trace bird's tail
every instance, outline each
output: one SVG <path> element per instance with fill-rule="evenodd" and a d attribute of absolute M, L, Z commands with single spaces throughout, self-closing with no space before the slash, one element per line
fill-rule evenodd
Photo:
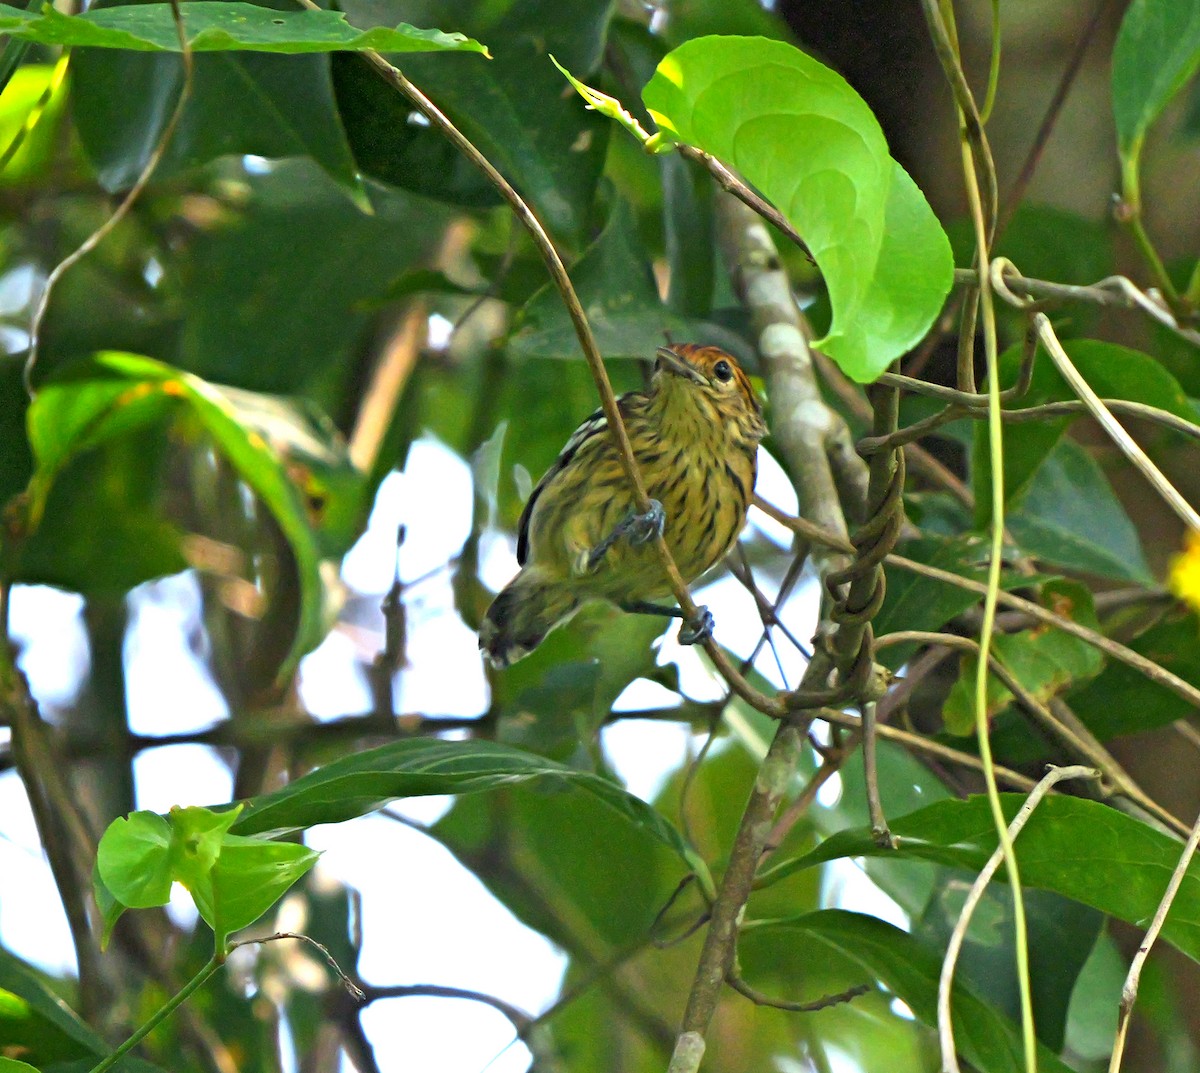
<path fill-rule="evenodd" d="M 479 646 L 494 666 L 503 668 L 529 654 L 551 630 L 568 618 L 579 606 L 580 600 L 559 581 L 548 577 L 535 568 L 526 567 L 496 597 L 486 612 L 479 633 Z"/>

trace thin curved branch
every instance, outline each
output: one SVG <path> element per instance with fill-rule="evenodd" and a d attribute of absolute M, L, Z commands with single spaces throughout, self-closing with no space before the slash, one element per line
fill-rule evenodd
<path fill-rule="evenodd" d="M 525 200 L 484 155 L 423 92 L 377 52 L 365 49 L 361 55 L 389 85 L 396 89 L 478 169 L 496 189 L 530 235 L 566 307 L 601 400 L 601 406 L 639 513 L 650 511 L 650 501 L 604 363 L 582 307 L 566 269 L 552 240 Z M 710 638 L 704 642 L 705 650 L 722 677 L 741 698 L 763 713 L 778 719 L 783 710 L 778 701 L 754 688 L 737 671 L 723 650 Z M 662 535 L 653 541 L 672 592 L 686 618 L 695 619 L 698 609 Z M 305 9 L 321 10 L 312 0 L 297 0 Z"/>
<path fill-rule="evenodd" d="M 972 885 L 951 935 L 943 962 L 939 979 L 937 1009 L 937 1021 L 943 1073 L 960 1073 L 954 1040 L 951 1012 L 951 992 L 954 973 L 960 951 L 973 914 L 987 887 L 1003 860 L 1003 848 L 998 846 Z M 1032 791 L 1007 829 L 1010 841 L 1014 841 L 1040 802 L 1056 783 L 1069 779 L 1098 777 L 1099 773 L 1085 766 L 1052 767 Z"/>

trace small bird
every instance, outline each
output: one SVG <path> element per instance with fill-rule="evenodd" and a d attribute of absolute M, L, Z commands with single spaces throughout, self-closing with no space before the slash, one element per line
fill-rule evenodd
<path fill-rule="evenodd" d="M 757 473 L 757 448 L 767 431 L 754 389 L 734 358 L 717 347 L 677 344 L 659 348 L 649 390 L 628 392 L 616 400 L 651 500 L 651 511 L 639 515 L 604 414 L 598 409 L 575 432 L 531 494 L 518 523 L 517 559 L 522 569 L 491 603 L 479 631 L 479 646 L 494 666 L 505 667 L 526 655 L 589 599 L 605 599 L 628 611 L 683 617 L 678 609 L 647 602 L 670 594 L 670 588 L 652 540 L 661 533 L 685 581 L 692 581 L 724 557 L 743 528 Z M 680 641 L 691 645 L 711 635 L 712 616 L 702 607 L 698 618 L 680 630 Z"/>

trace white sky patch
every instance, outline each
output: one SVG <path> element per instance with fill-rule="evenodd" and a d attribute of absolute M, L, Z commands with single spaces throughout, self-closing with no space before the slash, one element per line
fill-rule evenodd
<path fill-rule="evenodd" d="M 187 644 L 190 637 L 200 646 L 207 646 L 201 623 L 201 596 L 196 576 L 191 572 L 149 582 L 135 589 L 129 596 L 130 619 L 124 649 L 129 727 L 135 734 L 158 735 L 202 730 L 227 716 L 229 708 L 209 673 Z"/>
<path fill-rule="evenodd" d="M 33 696 L 42 706 L 59 707 L 69 704 L 77 695 L 86 670 L 88 659 L 88 644 L 81 617 L 84 600 L 79 596 L 46 586 L 18 586 L 13 587 L 10 599 L 10 635 L 21 652 L 19 662 L 28 679 Z"/>

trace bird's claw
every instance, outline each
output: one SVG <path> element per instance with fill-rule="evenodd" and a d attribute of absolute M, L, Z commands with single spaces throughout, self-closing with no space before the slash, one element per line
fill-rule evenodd
<path fill-rule="evenodd" d="M 631 512 L 615 526 L 611 533 L 591 550 L 586 559 L 586 573 L 594 571 L 612 546 L 624 537 L 634 546 L 646 543 L 663 534 L 665 527 L 666 516 L 663 506 L 658 500 L 650 499 L 650 510 L 644 513 Z"/>
<path fill-rule="evenodd" d="M 648 542 L 664 534 L 666 517 L 664 508 L 659 500 L 651 499 L 649 510 L 643 514 L 631 513 L 621 524 L 625 535 L 631 544 L 638 545 Z"/>
<path fill-rule="evenodd" d="M 706 606 L 699 605 L 695 618 L 681 626 L 678 637 L 679 643 L 683 645 L 694 645 L 705 641 L 711 638 L 715 623 L 713 616 Z"/>

